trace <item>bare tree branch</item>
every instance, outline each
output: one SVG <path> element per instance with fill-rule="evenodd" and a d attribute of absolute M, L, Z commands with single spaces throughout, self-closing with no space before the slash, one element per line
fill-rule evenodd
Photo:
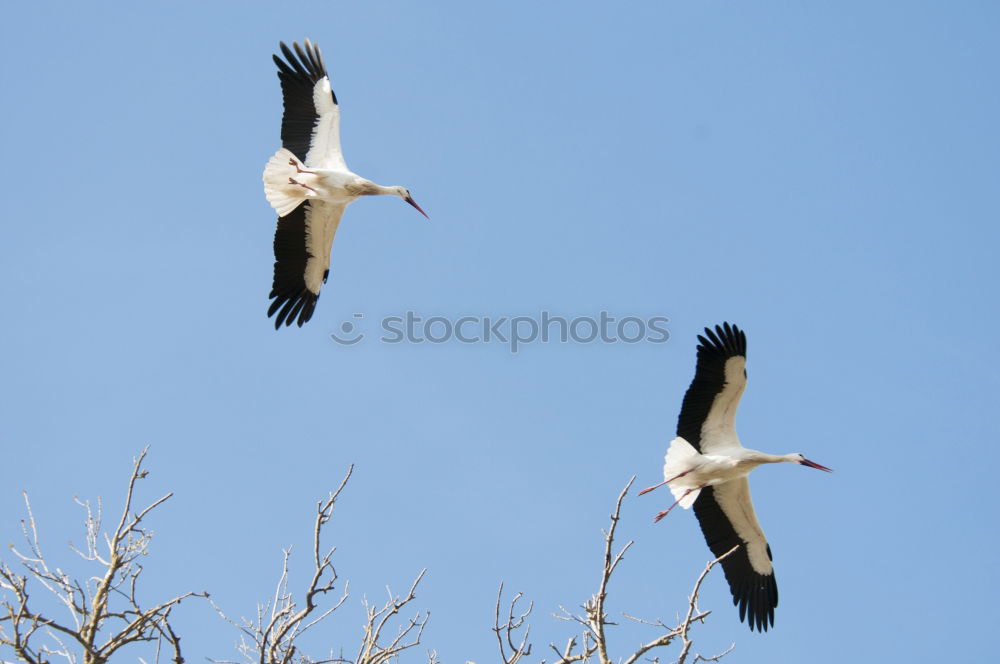
<path fill-rule="evenodd" d="M 680 636 L 683 643 L 681 654 L 676 660 L 677 664 L 684 664 L 693 642 L 689 638 L 688 634 L 691 626 L 695 621 L 703 622 L 710 612 L 706 611 L 702 612 L 698 609 L 697 602 L 700 589 L 702 583 L 714 566 L 739 549 L 739 544 L 707 564 L 698 578 L 690 595 L 686 617 L 674 630 L 676 636 Z M 716 656 L 715 661 L 732 651 L 736 644 L 720 655 Z M 625 664 L 633 664 L 628 660 Z"/>
<path fill-rule="evenodd" d="M 222 618 L 241 632 L 241 639 L 236 649 L 243 657 L 243 664 L 380 664 L 396 657 L 400 652 L 418 645 L 430 614 L 418 613 L 399 628 L 395 636 L 389 637 L 387 629 L 393 618 L 416 597 L 415 590 L 427 570 L 421 571 L 413 582 L 406 596 L 401 598 L 389 592 L 389 599 L 378 607 L 365 600 L 366 621 L 357 656 L 352 660 L 339 655 L 321 659 L 312 658 L 301 652 L 297 642 L 305 632 L 326 619 L 343 605 L 349 596 L 347 583 L 337 601 L 320 611 L 323 596 L 334 591 L 339 577 L 331 559 L 337 548 L 332 546 L 324 552 L 321 545 L 323 530 L 332 517 L 336 502 L 353 473 L 353 464 L 336 490 L 324 500 L 317 503 L 312 546 L 312 574 L 299 607 L 288 587 L 291 549 L 284 550 L 281 572 L 272 601 L 258 605 L 256 619 L 230 620 L 214 602 L 213 607 Z M 428 657 L 433 661 L 436 656 L 431 652 Z"/>
<path fill-rule="evenodd" d="M 735 649 L 735 642 L 731 646 L 721 653 L 717 655 L 707 657 L 700 654 L 696 654 L 695 658 L 692 662 L 692 664 L 696 664 L 699 662 L 717 662 L 727 655 Z"/>
<path fill-rule="evenodd" d="M 583 614 L 577 614 L 561 606 L 554 617 L 559 620 L 577 624 L 580 629 L 580 634 L 570 637 L 562 649 L 551 643 L 548 648 L 556 655 L 555 664 L 588 663 L 595 659 L 598 664 L 635 664 L 654 650 L 671 645 L 678 638 L 683 645 L 675 664 L 684 664 L 694 643 L 688 635 L 694 622 L 703 622 L 710 612 L 699 610 L 697 602 L 701 584 L 713 567 L 735 551 L 737 546 L 708 564 L 697 579 L 688 601 L 685 617 L 672 627 L 660 620 L 650 621 L 623 614 L 629 620 L 654 628 L 661 633 L 625 656 L 613 660 L 609 652 L 607 627 L 615 625 L 607 619 L 606 605 L 611 579 L 633 542 L 629 541 L 615 553 L 614 541 L 623 501 L 635 478 L 633 477 L 619 494 L 610 518 L 610 527 L 604 532 L 604 543 L 601 573 L 597 591 L 583 606 Z M 501 621 L 501 608 L 503 588 L 501 584 L 496 603 L 494 627 L 501 659 L 504 664 L 513 664 L 530 653 L 531 645 L 528 640 L 530 628 L 526 621 L 532 607 L 522 613 L 516 612 L 516 604 L 523 596 L 519 593 L 511 600 L 505 620 Z M 715 657 L 695 656 L 694 664 L 699 661 L 717 662 L 735 648 L 735 644 Z M 523 636 L 516 636 L 519 629 L 524 629 Z M 652 662 L 658 664 L 660 658 L 652 658 Z"/>
<path fill-rule="evenodd" d="M 392 617 L 399 613 L 400 609 L 415 599 L 415 591 L 426 572 L 424 568 L 413 582 L 407 595 L 402 599 L 394 595 L 387 587 L 388 599 L 379 609 L 364 599 L 367 617 L 362 644 L 355 660 L 344 660 L 350 664 L 379 664 L 395 657 L 402 651 L 418 645 L 429 618 L 429 611 L 422 614 L 418 613 L 404 625 L 398 628 L 396 636 L 385 647 L 379 644 L 382 634 Z"/>
<path fill-rule="evenodd" d="M 175 664 L 183 664 L 178 638 L 170 625 L 169 617 L 173 608 L 189 597 L 208 597 L 206 592 L 189 592 L 144 609 L 136 596 L 143 567 L 135 561 L 147 552 L 153 534 L 143 526 L 143 519 L 172 496 L 168 493 L 135 513 L 132 508 L 137 482 L 148 475 L 141 467 L 147 453 L 148 448 L 135 458 L 120 519 L 113 533 L 102 533 L 102 505 L 99 499 L 96 512 L 89 503 L 74 499 L 85 511 L 85 545 L 82 551 L 70 544 L 70 549 L 87 562 L 99 565 L 104 571 L 81 582 L 59 568 L 51 568 L 42 550 L 38 529 L 28 496 L 24 493 L 27 521 L 21 521 L 25 546 L 24 553 L 11 545 L 11 551 L 26 572 L 20 573 L 5 562 L 0 561 L 0 647 L 11 648 L 17 657 L 28 664 L 48 664 L 52 657 L 59 657 L 71 664 L 103 664 L 119 650 L 130 644 L 159 642 L 164 639 L 173 646 Z M 53 595 L 69 614 L 69 621 L 59 621 L 29 605 L 31 583 L 36 583 Z M 98 545 L 103 540 L 105 551 Z"/>
<path fill-rule="evenodd" d="M 608 623 L 606 618 L 605 605 L 607 594 L 607 588 L 612 575 L 628 549 L 633 545 L 633 541 L 627 542 L 616 555 L 612 556 L 614 537 L 620 517 L 621 504 L 630 487 L 635 481 L 634 475 L 628 482 L 617 498 L 615 508 L 610 518 L 611 522 L 609 529 L 605 533 L 604 563 L 598 592 L 584 605 L 587 616 L 587 622 L 593 637 L 601 664 L 612 664 L 608 654 L 605 627 Z"/>
<path fill-rule="evenodd" d="M 498 590 L 497 599 L 495 607 L 495 618 L 493 630 L 496 636 L 501 657 L 505 664 L 515 664 L 523 657 L 530 656 L 531 646 L 528 640 L 530 633 L 530 626 L 525 626 L 525 621 L 533 609 L 533 602 L 529 602 L 527 609 L 522 613 L 517 613 L 516 606 L 519 600 L 523 597 L 523 593 L 517 593 L 510 603 L 505 622 L 502 626 L 500 620 L 503 589 L 503 583 L 501 583 Z M 518 639 L 516 632 L 523 626 L 525 627 L 523 635 Z"/>

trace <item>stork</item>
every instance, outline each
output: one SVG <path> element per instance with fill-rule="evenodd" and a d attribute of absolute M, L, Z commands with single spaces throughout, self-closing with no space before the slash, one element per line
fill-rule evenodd
<path fill-rule="evenodd" d="M 279 46 L 285 60 L 274 54 L 283 96 L 284 111 L 281 129 L 282 148 L 266 163 L 263 175 L 265 196 L 279 216 L 274 242 L 275 265 L 268 317 L 275 316 L 275 329 L 297 322 L 300 327 L 312 317 L 321 289 L 329 274 L 332 243 L 345 207 L 363 195 L 386 195 L 399 197 L 427 216 L 403 186 L 380 186 L 348 170 L 341 151 L 339 132 L 340 111 L 319 48 L 307 39 L 302 47 L 294 41 L 291 49 L 281 42 Z"/>
<path fill-rule="evenodd" d="M 705 327 L 705 336 L 699 335 L 695 376 L 684 397 L 678 419 L 677 436 L 670 444 L 665 458 L 663 482 L 643 490 L 640 495 L 664 485 L 668 485 L 676 501 L 653 519 L 659 521 L 678 505 L 684 508 L 693 507 L 709 548 L 717 558 L 739 545 L 739 549 L 721 561 L 741 621 L 746 620 L 751 630 L 765 631 L 773 625 L 778 596 L 770 548 L 755 514 L 749 491 L 747 475 L 759 465 L 787 462 L 831 472 L 829 468 L 809 460 L 801 454 L 773 455 L 742 447 L 735 431 L 735 415 L 746 381 L 746 335 L 736 326 L 726 322 L 712 330 Z"/>

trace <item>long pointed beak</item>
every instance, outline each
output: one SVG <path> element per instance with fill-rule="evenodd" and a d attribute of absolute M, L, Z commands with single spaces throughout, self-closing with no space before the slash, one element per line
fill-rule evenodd
<path fill-rule="evenodd" d="M 827 472 L 833 472 L 833 470 L 829 468 L 819 464 L 807 459 L 803 459 L 799 464 Z"/>
<path fill-rule="evenodd" d="M 422 209 L 413 199 L 413 198 L 408 196 L 404 200 L 418 210 L 422 214 L 429 219 L 429 217 Z"/>

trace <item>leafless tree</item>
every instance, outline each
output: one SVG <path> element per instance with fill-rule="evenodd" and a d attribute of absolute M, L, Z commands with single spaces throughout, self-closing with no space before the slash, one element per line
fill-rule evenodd
<path fill-rule="evenodd" d="M 300 652 L 299 639 L 306 631 L 330 617 L 348 599 L 348 584 L 335 601 L 325 608 L 319 608 L 324 596 L 334 592 L 338 576 L 332 561 L 334 546 L 321 555 L 321 542 L 324 526 L 331 520 L 337 499 L 345 487 L 353 471 L 352 465 L 338 488 L 316 506 L 316 517 L 313 533 L 312 559 L 313 567 L 311 579 L 302 596 L 302 606 L 298 605 L 288 587 L 290 549 L 284 550 L 282 568 L 273 599 L 257 607 L 254 619 L 231 620 L 216 606 L 219 616 L 241 631 L 241 640 L 237 647 L 244 664 L 382 664 L 397 657 L 402 651 L 418 646 L 430 613 L 417 613 L 392 630 L 393 618 L 416 597 L 415 592 L 426 570 L 420 571 L 405 596 L 400 597 L 387 588 L 388 597 L 382 605 L 375 605 L 364 599 L 366 621 L 357 654 L 351 659 L 339 654 L 317 659 Z M 227 659 L 224 664 L 238 664 Z"/>
<path fill-rule="evenodd" d="M 548 648 L 554 653 L 553 664 L 589 663 L 595 661 L 600 664 L 636 664 L 642 657 L 657 664 L 660 658 L 652 655 L 653 651 L 669 646 L 679 640 L 682 647 L 675 664 L 685 664 L 692 648 L 690 630 L 695 623 L 703 623 L 711 611 L 699 609 L 697 602 L 701 584 L 715 565 L 735 551 L 735 547 L 718 558 L 708 563 L 696 581 L 688 601 L 685 615 L 672 627 L 660 620 L 650 621 L 623 614 L 626 619 L 654 628 L 659 634 L 630 652 L 613 660 L 609 654 L 608 626 L 615 625 L 607 619 L 606 604 L 610 580 L 634 541 L 628 541 L 615 553 L 614 540 L 623 501 L 635 478 L 633 477 L 620 493 L 610 518 L 610 526 L 604 533 L 604 546 L 600 579 L 597 592 L 581 606 L 583 613 L 575 613 L 560 605 L 557 619 L 577 624 L 581 629 L 579 633 L 570 637 L 562 649 L 551 643 Z M 501 583 L 497 597 L 493 630 L 496 636 L 500 658 L 504 664 L 515 664 L 531 654 L 530 627 L 527 620 L 533 608 L 531 602 L 523 611 L 517 606 L 524 596 L 519 592 L 510 601 L 505 612 L 501 610 L 503 591 Z M 702 661 L 716 662 L 733 650 L 732 646 L 724 652 L 710 657 L 696 654 L 692 664 Z"/>
<path fill-rule="evenodd" d="M 179 638 L 170 625 L 170 614 L 176 606 L 189 597 L 207 597 L 205 593 L 185 593 L 144 609 L 136 596 L 143 568 L 136 560 L 147 553 L 152 534 L 144 525 L 144 518 L 171 497 L 169 493 L 137 511 L 133 511 L 134 492 L 138 481 L 148 476 L 142 466 L 145 450 L 135 459 L 121 515 L 113 532 L 102 532 L 102 505 L 99 498 L 95 509 L 87 502 L 74 499 L 85 511 L 85 544 L 82 550 L 70 544 L 72 551 L 87 563 L 97 568 L 94 574 L 81 581 L 53 564 L 42 551 L 38 528 L 27 493 L 23 495 L 28 519 L 20 521 L 26 548 L 9 547 L 19 566 L 14 567 L 0 560 L 0 648 L 12 650 L 18 659 L 29 664 L 48 664 L 57 657 L 71 664 L 103 664 L 124 647 L 134 644 L 145 644 L 152 648 L 154 661 L 158 661 L 161 648 L 170 648 L 174 664 L 183 664 Z M 37 587 L 51 594 L 62 619 L 42 608 L 32 594 Z"/>
<path fill-rule="evenodd" d="M 147 449 L 135 458 L 121 515 L 113 532 L 102 532 L 102 505 L 75 500 L 85 511 L 85 547 L 70 550 L 99 570 L 82 582 L 50 563 L 43 553 L 30 502 L 24 495 L 27 519 L 21 521 L 25 548 L 10 547 L 21 571 L 0 560 L 0 664 L 12 664 L 1 657 L 6 649 L 25 664 L 49 664 L 58 657 L 70 664 L 105 664 L 126 645 L 145 644 L 150 650 L 155 663 L 164 649 L 175 664 L 184 664 L 179 638 L 169 621 L 172 610 L 188 597 L 209 598 L 206 592 L 189 592 L 144 609 L 136 596 L 143 569 L 137 558 L 147 553 L 152 534 L 143 523 L 148 515 L 172 496 L 168 493 L 138 511 L 132 510 L 136 484 L 148 474 L 142 467 Z M 330 523 L 337 501 L 354 471 L 351 466 L 337 489 L 316 504 L 316 516 L 312 531 L 311 574 L 307 585 L 297 596 L 289 587 L 291 548 L 284 550 L 280 573 L 273 598 L 257 606 L 255 617 L 233 621 L 213 603 L 220 616 L 240 631 L 239 661 L 224 660 L 218 664 L 385 664 L 420 644 L 430 613 L 416 612 L 407 618 L 399 616 L 414 600 L 425 570 L 420 571 L 403 597 L 387 589 L 388 597 L 382 604 L 364 601 L 365 621 L 356 653 L 350 658 L 341 650 L 319 658 L 302 653 L 303 635 L 341 609 L 348 597 L 348 583 L 338 590 L 339 577 L 333 563 L 334 547 L 323 549 L 324 528 Z M 623 501 L 635 478 L 618 494 L 608 530 L 604 531 L 604 546 L 598 591 L 575 613 L 560 606 L 558 618 L 580 628 L 561 648 L 549 643 L 553 664 L 637 664 L 641 658 L 659 664 L 654 652 L 678 642 L 677 664 L 686 664 L 692 648 L 691 629 L 710 614 L 697 606 L 700 586 L 712 568 L 733 551 L 709 563 L 697 579 L 683 615 L 673 627 L 659 620 L 649 621 L 622 614 L 628 619 L 655 629 L 656 636 L 614 660 L 610 654 L 606 602 L 612 577 L 634 542 L 630 541 L 615 551 L 615 537 Z M 530 602 L 522 611 L 523 595 L 518 592 L 504 608 L 502 583 L 496 599 L 494 629 L 502 664 L 517 664 L 531 655 L 529 616 L 533 608 Z M 47 603 L 69 616 L 61 621 L 32 597 L 35 587 L 46 590 L 55 601 Z M 721 660 L 732 648 L 711 658 L 695 654 L 691 663 Z M 429 652 L 429 664 L 438 664 L 435 652 Z"/>

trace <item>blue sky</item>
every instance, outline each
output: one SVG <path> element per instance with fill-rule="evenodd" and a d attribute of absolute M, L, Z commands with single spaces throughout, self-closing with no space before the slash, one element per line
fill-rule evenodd
<path fill-rule="evenodd" d="M 706 325 L 733 320 L 749 333 L 748 384 L 738 419 L 743 444 L 774 453 L 797 451 L 837 470 L 832 476 L 791 466 L 762 468 L 750 478 L 755 503 L 774 553 L 781 598 L 774 631 L 758 636 L 739 624 L 721 574 L 708 580 L 701 604 L 715 613 L 697 633 L 696 648 L 708 655 L 738 644 L 729 661 L 934 660 L 948 653 L 979 660 L 993 653 L 998 491 L 990 471 L 996 465 L 998 222 L 1000 8 L 992 3 L 485 3 L 195 3 L 19 3 L 8 6 L 0 29 L 5 250 L 0 283 L 8 319 L 0 328 L 3 473 L 0 528 L 3 541 L 17 540 L 21 489 L 30 492 L 51 553 L 70 561 L 62 543 L 82 536 L 72 495 L 120 501 L 132 456 L 151 445 L 146 498 L 177 492 L 152 521 L 157 534 L 147 566 L 149 598 L 206 588 L 230 615 L 249 615 L 273 591 L 283 546 L 306 552 L 314 502 L 336 486 L 350 463 L 357 469 L 332 525 L 339 571 L 355 592 L 341 616 L 313 638 L 314 653 L 355 645 L 362 597 L 405 586 L 427 566 L 417 604 L 433 613 L 424 643 L 448 663 L 496 661 L 490 614 L 499 581 L 535 600 L 535 648 L 566 641 L 570 627 L 548 617 L 559 605 L 578 606 L 596 589 L 601 537 L 613 499 L 634 473 L 639 487 L 655 483 L 694 364 L 695 335 Z M 261 191 L 260 172 L 279 144 L 280 95 L 270 56 L 279 42 L 308 37 L 320 43 L 342 105 L 344 151 L 353 170 L 380 183 L 406 185 L 432 220 L 392 198 L 362 200 L 348 210 L 335 243 L 331 275 L 311 323 L 276 333 L 266 316 L 274 219 Z M 377 320 L 411 311 L 424 316 L 668 316 L 668 343 L 529 344 L 514 355 L 502 344 L 379 344 Z M 710 554 L 689 511 L 652 525 L 667 496 L 633 496 L 624 503 L 621 537 L 636 540 L 612 588 L 611 612 L 672 619 Z M 177 616 L 189 662 L 232 657 L 236 634 L 194 603 Z M 368 337 L 348 348 L 329 338 L 358 312 Z M 612 653 L 621 656 L 646 633 L 622 626 L 613 634 Z"/>

